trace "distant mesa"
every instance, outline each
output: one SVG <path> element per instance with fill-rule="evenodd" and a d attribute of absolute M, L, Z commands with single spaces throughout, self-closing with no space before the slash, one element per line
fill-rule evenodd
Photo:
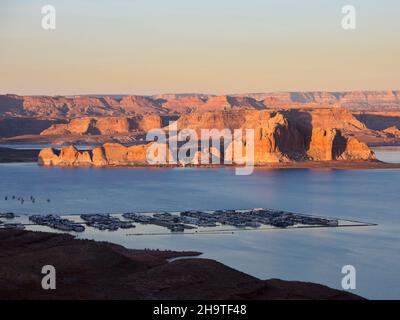
<path fill-rule="evenodd" d="M 175 94 L 148 96 L 133 95 L 119 96 L 34 96 L 0 95 L 0 117 L 29 117 L 53 119 L 70 119 L 78 117 L 95 116 L 126 116 L 152 114 L 178 114 L 199 111 L 212 111 L 242 109 L 255 109 L 259 110 L 270 109 L 316 107 L 341 107 L 354 111 L 396 111 L 400 110 L 400 91 L 388 91 L 361 91 L 339 92 L 278 92 L 234 95 Z"/>

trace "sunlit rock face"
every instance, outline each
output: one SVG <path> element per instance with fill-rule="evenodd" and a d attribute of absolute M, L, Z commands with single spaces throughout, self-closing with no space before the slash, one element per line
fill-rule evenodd
<path fill-rule="evenodd" d="M 258 165 L 283 162 L 310 161 L 372 160 L 376 158 L 367 145 L 343 133 L 347 126 L 363 126 L 351 117 L 346 121 L 342 120 L 338 125 L 342 130 L 334 127 L 339 117 L 347 117 L 346 111 L 326 111 L 313 114 L 304 112 L 285 110 L 280 111 L 260 110 L 236 110 L 184 114 L 176 122 L 176 130 L 191 129 L 197 133 L 199 140 L 203 138 L 202 129 L 215 129 L 214 135 L 218 135 L 226 129 L 233 133 L 236 129 L 241 129 L 243 146 L 247 144 L 245 130 L 252 129 L 254 133 L 254 163 Z M 63 148 L 59 153 L 51 149 L 43 149 L 39 155 L 39 162 L 44 165 L 75 166 L 102 166 L 147 165 L 146 154 L 150 144 L 144 144 L 127 147 L 120 144 L 107 143 L 90 151 L 79 151 L 73 146 Z M 222 154 L 217 156 L 222 160 L 232 151 L 233 145 L 228 144 L 227 148 L 222 150 Z M 199 150 L 198 159 L 208 150 Z M 166 151 L 170 157 L 170 151 L 166 145 Z M 166 133 L 171 127 L 164 127 Z M 213 150 L 214 155 L 219 150 Z M 323 123 L 324 127 L 317 127 Z M 249 155 L 243 154 L 247 158 Z"/>

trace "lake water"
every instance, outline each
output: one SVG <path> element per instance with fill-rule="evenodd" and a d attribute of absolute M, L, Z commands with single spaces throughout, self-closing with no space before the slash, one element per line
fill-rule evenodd
<path fill-rule="evenodd" d="M 376 155 L 376 157 L 382 161 L 390 163 L 399 163 L 400 161 L 400 146 L 385 146 L 383 147 L 377 147 L 373 148 L 374 151 Z"/>
<path fill-rule="evenodd" d="M 35 164 L 0 164 L 0 211 L 13 211 L 17 213 L 40 213 L 73 214 L 102 212 L 119 213 L 129 211 L 175 211 L 189 209 L 230 209 L 265 207 L 377 223 L 379 226 L 292 230 L 246 231 L 231 234 L 163 235 L 126 236 L 126 232 L 109 232 L 85 233 L 85 237 L 111 241 L 133 248 L 151 248 L 202 251 L 204 257 L 213 258 L 237 269 L 261 278 L 276 278 L 316 282 L 340 289 L 342 276 L 341 267 L 348 264 L 355 266 L 357 273 L 357 288 L 354 292 L 368 298 L 400 298 L 400 170 L 334 170 L 328 169 L 256 170 L 252 176 L 235 176 L 233 169 L 195 169 L 191 168 L 163 169 L 141 169 L 119 168 L 100 169 L 82 168 L 50 168 L 40 167 Z M 27 200 L 23 204 L 3 197 L 13 195 L 27 199 L 32 195 L 37 200 L 34 204 Z M 400 161 L 400 151 L 380 151 L 392 161 Z"/>

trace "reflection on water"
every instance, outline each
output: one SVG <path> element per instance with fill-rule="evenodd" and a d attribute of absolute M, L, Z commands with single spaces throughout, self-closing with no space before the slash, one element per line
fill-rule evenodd
<path fill-rule="evenodd" d="M 127 236 L 127 232 L 104 232 L 88 229 L 85 237 L 117 242 L 132 248 L 152 248 L 201 251 L 207 257 L 216 259 L 228 265 L 261 278 L 277 278 L 319 282 L 339 289 L 342 277 L 341 269 L 344 264 L 353 264 L 357 271 L 357 293 L 370 298 L 400 298 L 400 211 L 400 170 L 266 170 L 256 170 L 252 176 L 235 176 L 233 169 L 140 169 L 118 168 L 101 169 L 79 168 L 66 169 L 40 167 L 34 164 L 1 164 L 0 169 L 0 211 L 13 211 L 19 213 L 44 213 L 73 214 L 80 213 L 140 211 L 172 211 L 190 209 L 216 209 L 264 207 L 372 222 L 379 226 L 361 228 L 288 230 L 236 232 L 228 234 L 205 234 L 183 235 L 173 234 L 154 236 Z M 35 197 L 35 204 L 27 200 L 23 203 L 10 199 L 13 195 L 26 199 Z"/>

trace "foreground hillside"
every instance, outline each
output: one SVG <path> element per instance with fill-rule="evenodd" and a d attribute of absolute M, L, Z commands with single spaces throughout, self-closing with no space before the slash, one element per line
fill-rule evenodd
<path fill-rule="evenodd" d="M 163 251 L 128 250 L 121 246 L 108 243 L 103 243 L 86 240 L 76 240 L 71 235 L 0 230 L 0 299 L 346 299 L 362 299 L 358 296 L 317 284 L 290 281 L 274 280 L 261 280 L 228 267 L 213 260 L 186 258 L 169 262 L 168 258 L 183 256 L 192 256 L 198 254 L 194 252 L 184 253 Z M 57 289 L 45 291 L 41 287 L 42 274 L 40 272 L 44 264 L 53 265 L 57 273 Z"/>

